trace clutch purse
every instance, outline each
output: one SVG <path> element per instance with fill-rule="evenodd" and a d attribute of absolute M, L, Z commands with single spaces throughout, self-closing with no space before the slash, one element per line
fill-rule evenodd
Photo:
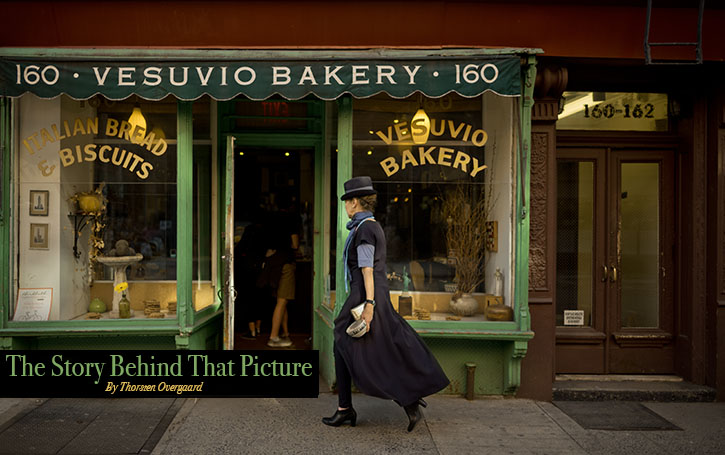
<path fill-rule="evenodd" d="M 357 338 L 362 337 L 367 331 L 367 325 L 364 319 L 359 319 L 352 323 L 346 330 L 346 332 L 349 336 Z"/>
<path fill-rule="evenodd" d="M 364 302 L 359 305 L 351 309 L 351 313 L 353 317 L 356 321 L 360 319 L 365 306 Z"/>

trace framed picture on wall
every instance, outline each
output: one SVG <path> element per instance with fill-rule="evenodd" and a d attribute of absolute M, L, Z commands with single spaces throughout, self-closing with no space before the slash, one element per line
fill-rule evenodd
<path fill-rule="evenodd" d="M 49 210 L 49 191 L 45 190 L 30 190 L 29 203 L 30 208 L 29 215 L 32 216 L 48 216 Z"/>
<path fill-rule="evenodd" d="M 30 223 L 30 236 L 29 249 L 49 249 L 48 232 L 49 224 L 45 223 L 41 224 L 35 223 Z"/>

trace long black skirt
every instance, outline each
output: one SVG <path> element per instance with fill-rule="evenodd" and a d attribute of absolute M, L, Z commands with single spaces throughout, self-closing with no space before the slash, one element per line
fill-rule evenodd
<path fill-rule="evenodd" d="M 360 338 L 353 338 L 346 334 L 346 329 L 354 320 L 350 310 L 364 301 L 363 294 L 362 274 L 353 274 L 350 294 L 335 322 L 335 340 L 336 346 L 343 358 L 354 382 L 360 391 L 368 395 L 396 401 L 400 406 L 414 403 L 417 399 L 438 392 L 448 385 L 449 381 L 435 358 L 418 334 L 394 309 L 390 301 L 389 292 L 386 285 L 378 285 L 385 275 L 376 274 L 375 298 L 376 304 L 370 331 Z"/>

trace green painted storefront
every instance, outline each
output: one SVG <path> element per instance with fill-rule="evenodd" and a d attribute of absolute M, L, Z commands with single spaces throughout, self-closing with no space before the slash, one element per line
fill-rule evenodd
<path fill-rule="evenodd" d="M 2 80 L 0 131 L 2 143 L 2 183 L 0 291 L 0 346 L 4 349 L 211 349 L 232 348 L 234 294 L 238 301 L 245 298 L 244 289 L 230 290 L 232 274 L 227 272 L 233 265 L 231 235 L 233 231 L 234 181 L 234 151 L 239 146 L 276 147 L 306 147 L 314 152 L 314 206 L 327 209 L 314 211 L 312 310 L 313 349 L 320 350 L 320 371 L 329 385 L 334 381 L 332 322 L 342 305 L 332 305 L 326 277 L 330 246 L 341 252 L 345 241 L 347 220 L 343 210 L 334 210 L 337 219 L 325 218 L 334 195 L 343 193 L 342 182 L 354 175 L 353 158 L 354 98 L 376 93 L 324 92 L 281 94 L 281 98 L 309 104 L 307 121 L 318 126 L 302 132 L 263 132 L 237 131 L 234 126 L 234 94 L 219 94 L 213 105 L 216 121 L 216 176 L 212 179 L 217 197 L 215 232 L 217 244 L 214 303 L 196 312 L 192 303 L 193 285 L 193 121 L 194 93 L 177 94 L 176 292 L 178 316 L 174 319 L 84 320 L 21 322 L 11 320 L 17 289 L 13 279 L 13 225 L 16 221 L 13 175 L 17 146 L 14 99 L 21 94 L 8 89 L 14 80 L 6 74 Z M 252 62 L 262 68 L 284 62 L 301 68 L 336 58 L 354 63 L 394 64 L 404 60 L 442 66 L 447 62 L 470 59 L 478 61 L 505 56 L 516 59 L 516 85 L 520 87 L 514 125 L 518 142 L 515 147 L 511 220 L 512 230 L 512 296 L 514 319 L 508 322 L 409 321 L 426 341 L 452 382 L 446 393 L 463 393 L 466 387 L 467 363 L 476 363 L 475 394 L 514 394 L 520 383 L 520 365 L 532 336 L 528 304 L 529 202 L 530 138 L 536 49 L 466 49 L 431 52 L 402 50 L 326 52 L 322 51 L 150 51 L 128 50 L 110 51 L 39 49 L 3 49 L 0 55 L 11 75 L 16 62 L 65 65 L 89 67 L 153 61 L 157 59 L 224 66 L 236 62 Z M 414 88 L 430 96 L 438 96 L 455 88 L 432 81 L 427 88 Z M 339 262 L 335 268 L 337 284 L 344 282 L 343 269 Z M 331 135 L 336 136 L 336 153 L 325 140 Z M 335 301 L 345 300 L 344 289 L 336 289 Z M 246 96 L 263 100 L 272 93 L 264 92 Z M 125 97 L 127 92 L 107 95 Z M 52 90 L 42 96 L 57 96 Z M 329 184 L 332 175 L 337 188 Z M 412 90 L 398 96 L 409 96 Z"/>

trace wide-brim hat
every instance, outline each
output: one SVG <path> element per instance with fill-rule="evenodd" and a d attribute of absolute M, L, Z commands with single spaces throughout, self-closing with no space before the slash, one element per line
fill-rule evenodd
<path fill-rule="evenodd" d="M 368 176 L 358 176 L 360 177 L 355 177 L 345 182 L 344 187 L 345 192 L 341 197 L 342 201 L 354 198 L 377 194 L 377 191 L 373 187 L 371 178 Z"/>

